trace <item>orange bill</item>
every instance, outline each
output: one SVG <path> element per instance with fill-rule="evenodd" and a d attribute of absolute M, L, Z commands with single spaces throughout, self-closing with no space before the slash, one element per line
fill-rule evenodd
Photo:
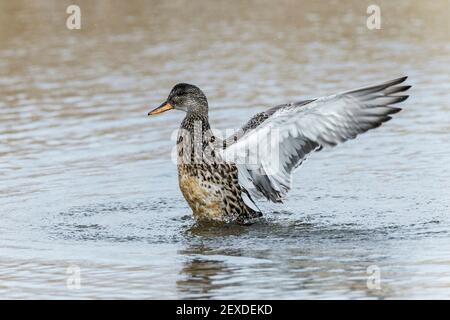
<path fill-rule="evenodd" d="M 170 103 L 166 102 L 165 102 L 160 106 L 153 110 L 148 113 L 149 117 L 151 115 L 156 115 L 172 109 L 173 109 L 173 107 Z"/>

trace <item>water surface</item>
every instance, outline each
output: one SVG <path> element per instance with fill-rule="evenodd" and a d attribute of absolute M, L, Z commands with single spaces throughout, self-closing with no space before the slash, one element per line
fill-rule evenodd
<path fill-rule="evenodd" d="M 214 6 L 201 1 L 81 1 L 82 30 L 67 30 L 65 25 L 67 1 L 7 1 L 0 1 L 0 298 L 116 298 L 313 299 L 450 298 L 450 46 L 448 1 L 381 1 L 382 30 L 366 29 L 366 9 L 370 2 L 362 1 L 277 1 L 216 1 Z M 239 128 L 250 116 L 273 105 L 328 94 L 405 75 L 410 75 L 411 95 L 393 121 L 344 145 L 312 155 L 295 174 L 294 187 L 284 205 L 261 204 L 266 218 L 251 226 L 197 226 L 177 186 L 176 168 L 170 159 L 174 142 L 171 137 L 184 115 L 174 112 L 149 119 L 146 112 L 161 103 L 176 82 L 191 82 L 202 88 L 209 98 L 211 123 L 218 129 Z M 81 288 L 66 287 L 73 266 L 80 269 Z M 368 270 L 380 270 L 380 290 L 367 285 Z"/>

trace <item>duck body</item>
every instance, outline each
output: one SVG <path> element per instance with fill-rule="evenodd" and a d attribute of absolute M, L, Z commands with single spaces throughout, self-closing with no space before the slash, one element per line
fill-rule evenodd
<path fill-rule="evenodd" d="M 179 186 L 182 193 L 197 220 L 203 221 L 236 222 L 244 224 L 254 218 L 261 216 L 260 212 L 248 206 L 242 199 L 243 190 L 238 181 L 238 171 L 236 165 L 223 161 L 218 155 L 218 141 L 211 131 L 207 118 L 196 115 L 188 114 L 181 124 L 177 140 L 177 163 Z"/>
<path fill-rule="evenodd" d="M 177 142 L 177 162 L 179 186 L 182 193 L 197 220 L 204 221 L 234 222 L 245 224 L 262 215 L 253 199 L 264 198 L 272 202 L 282 202 L 291 188 L 293 171 L 313 152 L 332 147 L 351 139 L 388 121 L 402 109 L 392 105 L 405 101 L 409 96 L 397 94 L 408 90 L 412 86 L 400 85 L 408 77 L 403 77 L 375 85 L 318 98 L 275 106 L 254 116 L 239 130 L 228 139 L 222 140 L 213 135 L 208 118 L 208 103 L 205 95 L 197 86 L 183 83 L 178 84 L 173 88 L 165 102 L 148 114 L 155 115 L 173 109 L 184 111 L 186 115 L 179 130 Z"/>

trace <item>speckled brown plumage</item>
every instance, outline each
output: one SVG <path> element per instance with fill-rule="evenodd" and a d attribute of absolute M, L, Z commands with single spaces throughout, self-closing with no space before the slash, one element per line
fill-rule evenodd
<path fill-rule="evenodd" d="M 180 190 L 198 220 L 208 220 L 228 222 L 235 221 L 243 224 L 247 223 L 253 218 L 261 216 L 261 213 L 254 210 L 246 205 L 242 198 L 242 192 L 246 192 L 239 184 L 236 164 L 223 162 L 217 155 L 217 148 L 220 144 L 219 139 L 212 135 L 207 117 L 197 114 L 190 114 L 182 122 L 177 141 L 178 163 L 178 175 Z M 201 141 L 201 150 L 195 150 L 195 141 Z"/>

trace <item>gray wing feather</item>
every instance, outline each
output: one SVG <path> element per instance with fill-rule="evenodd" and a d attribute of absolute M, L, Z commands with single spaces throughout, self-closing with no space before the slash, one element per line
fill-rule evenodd
<path fill-rule="evenodd" d="M 391 115 L 402 110 L 391 105 L 407 100 L 408 95 L 393 95 L 408 90 L 411 86 L 397 86 L 408 78 L 403 77 L 382 84 L 349 91 L 309 101 L 300 108 L 296 108 L 294 104 L 275 107 L 271 115 L 249 130 L 233 144 L 224 150 L 224 157 L 235 162 L 239 171 L 239 183 L 255 197 L 264 197 L 274 202 L 281 202 L 291 187 L 291 178 L 293 170 L 299 166 L 308 154 L 323 147 L 331 147 L 353 138 L 360 134 L 377 127 L 391 119 Z"/>

